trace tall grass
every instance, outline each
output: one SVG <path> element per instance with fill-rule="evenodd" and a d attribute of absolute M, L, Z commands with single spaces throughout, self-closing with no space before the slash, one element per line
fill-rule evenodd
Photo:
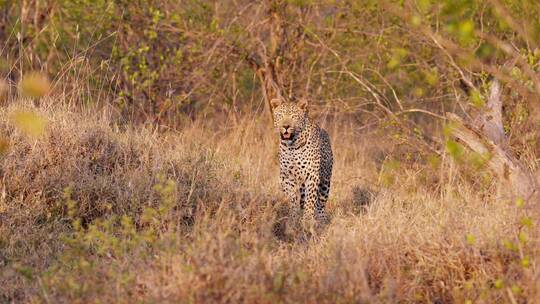
<path fill-rule="evenodd" d="M 234 123 L 227 119 L 195 122 L 176 132 L 156 132 L 150 128 L 119 125 L 112 111 L 94 108 L 76 109 L 63 106 L 52 98 L 43 100 L 38 108 L 19 101 L 0 110 L 0 132 L 10 141 L 10 147 L 0 160 L 1 183 L 0 208 L 0 299 L 4 302 L 251 302 L 263 303 L 286 302 L 473 302 L 478 303 L 540 301 L 537 263 L 539 238 L 534 219 L 526 217 L 526 209 L 493 193 L 494 185 L 473 184 L 459 173 L 467 169 L 448 156 L 438 162 L 398 162 L 391 157 L 408 152 L 379 134 L 360 133 L 344 119 L 319 119 L 330 132 L 336 157 L 335 171 L 328 209 L 332 219 L 325 232 L 301 243 L 283 234 L 283 218 L 287 216 L 287 209 L 278 184 L 277 143 L 266 116 L 248 114 Z M 23 110 L 30 110 L 47 121 L 45 133 L 39 137 L 30 137 L 14 126 L 9 117 Z"/>

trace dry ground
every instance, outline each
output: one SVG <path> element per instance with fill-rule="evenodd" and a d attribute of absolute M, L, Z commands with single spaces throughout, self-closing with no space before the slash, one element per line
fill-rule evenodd
<path fill-rule="evenodd" d="M 10 140 L 11 148 L 0 160 L 0 302 L 75 303 L 99 302 L 148 303 L 160 302 L 337 303 L 392 303 L 396 302 L 445 303 L 507 303 L 540 302 L 539 237 L 536 225 L 515 202 L 499 198 L 504 191 L 495 192 L 493 185 L 478 189 L 461 176 L 461 168 L 447 156 L 433 168 L 421 163 L 398 164 L 389 157 L 395 150 L 382 134 L 363 134 L 357 131 L 358 126 L 341 119 L 328 120 L 325 125 L 331 135 L 335 157 L 334 177 L 328 209 L 332 217 L 331 223 L 321 235 L 304 242 L 291 240 L 281 234 L 280 219 L 287 214 L 279 188 L 275 137 L 268 131 L 269 123 L 266 116 L 245 117 L 234 123 L 227 119 L 195 122 L 181 131 L 160 132 L 117 124 L 112 112 L 105 110 L 73 110 L 48 101 L 35 110 L 48 120 L 47 132 L 38 139 L 27 138 L 11 125 L 9 114 L 20 108 L 20 104 L 0 109 L 0 132 Z"/>

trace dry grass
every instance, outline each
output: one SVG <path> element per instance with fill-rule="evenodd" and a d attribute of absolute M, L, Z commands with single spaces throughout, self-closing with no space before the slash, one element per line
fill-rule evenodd
<path fill-rule="evenodd" d="M 10 140 L 10 150 L 0 160 L 1 185 L 0 202 L 0 302 L 197 302 L 265 303 L 284 302 L 330 303 L 341 302 L 421 302 L 450 303 L 539 302 L 538 231 L 523 224 L 524 210 L 489 193 L 493 188 L 477 189 L 460 177 L 454 161 L 447 159 L 435 170 L 419 164 L 399 167 L 390 172 L 377 159 L 382 152 L 392 150 L 383 138 L 358 134 L 353 127 L 337 119 L 326 124 L 333 140 L 336 163 L 329 209 L 333 220 L 321 235 L 306 242 L 287 241 L 280 233 L 279 219 L 286 214 L 278 184 L 275 138 L 268 131 L 266 116 L 245 117 L 234 125 L 227 121 L 196 122 L 178 132 L 155 132 L 148 129 L 116 125 L 114 116 L 105 110 L 73 110 L 48 101 L 35 110 L 49 121 L 46 134 L 36 140 L 19 133 L 9 122 L 10 113 L 20 109 L 21 103 L 0 109 L 0 132 Z M 157 210 L 148 221 L 148 207 Z"/>

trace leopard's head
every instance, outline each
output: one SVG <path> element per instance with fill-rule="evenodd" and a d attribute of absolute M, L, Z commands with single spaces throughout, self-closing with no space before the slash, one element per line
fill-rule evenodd
<path fill-rule="evenodd" d="M 271 106 L 273 110 L 274 125 L 279 134 L 282 141 L 293 142 L 297 139 L 305 128 L 308 116 L 307 105 L 307 100 L 304 99 L 297 102 L 284 101 L 281 99 L 271 99 Z"/>

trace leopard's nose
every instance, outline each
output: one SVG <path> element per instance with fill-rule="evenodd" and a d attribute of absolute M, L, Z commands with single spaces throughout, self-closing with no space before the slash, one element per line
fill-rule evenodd
<path fill-rule="evenodd" d="M 290 125 L 284 125 L 283 128 L 287 133 L 288 129 L 289 131 Z"/>

